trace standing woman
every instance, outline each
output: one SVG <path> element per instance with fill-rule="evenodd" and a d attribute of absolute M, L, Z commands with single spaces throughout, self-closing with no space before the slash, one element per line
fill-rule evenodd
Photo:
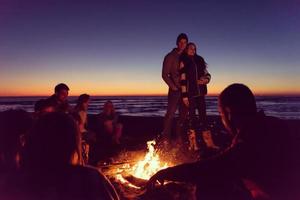
<path fill-rule="evenodd" d="M 184 53 L 180 59 L 180 73 L 182 98 L 185 105 L 189 108 L 190 123 L 190 130 L 196 131 L 197 123 L 196 110 L 198 110 L 200 123 L 202 130 L 206 128 L 206 111 L 205 96 L 207 93 L 207 85 L 210 81 L 211 77 L 207 70 L 207 64 L 201 56 L 197 55 L 196 50 L 196 45 L 193 43 L 188 43 L 188 44 Z"/>

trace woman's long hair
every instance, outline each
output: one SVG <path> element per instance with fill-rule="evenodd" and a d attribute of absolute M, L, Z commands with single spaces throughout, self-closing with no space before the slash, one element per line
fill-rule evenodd
<path fill-rule="evenodd" d="M 186 47 L 184 51 L 185 56 L 188 57 L 187 52 L 189 46 L 194 46 L 195 48 L 195 53 L 194 58 L 198 60 L 200 63 L 201 61 L 201 65 L 206 69 L 208 64 L 207 64 L 203 58 L 197 54 L 197 47 L 195 43 L 191 42 L 189 42 Z"/>
<path fill-rule="evenodd" d="M 75 107 L 76 112 L 77 111 L 81 111 L 84 110 L 83 103 L 87 103 L 85 102 L 89 101 L 90 97 L 90 95 L 86 94 L 82 94 L 78 97 L 77 104 Z"/>

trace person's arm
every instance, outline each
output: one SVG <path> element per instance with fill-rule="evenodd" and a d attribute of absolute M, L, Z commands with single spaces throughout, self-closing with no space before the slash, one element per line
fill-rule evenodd
<path fill-rule="evenodd" d="M 204 71 L 204 75 L 200 77 L 200 79 L 198 81 L 199 84 L 208 84 L 210 82 L 211 78 L 210 72 L 209 74 L 206 68 Z"/>
<path fill-rule="evenodd" d="M 174 63 L 171 55 L 167 55 L 164 59 L 163 64 L 162 73 L 162 77 L 165 82 L 169 87 L 170 88 L 175 91 L 178 90 L 178 89 L 175 84 L 172 78 L 171 77 L 171 70 L 173 66 L 172 66 Z"/>
<path fill-rule="evenodd" d="M 97 169 L 92 167 L 87 167 L 92 169 L 93 170 L 89 170 L 89 183 L 88 181 L 89 192 L 88 197 L 92 198 L 90 199 L 113 200 L 118 200 L 120 199 L 115 189 L 109 180 L 102 174 L 100 170 Z"/>
<path fill-rule="evenodd" d="M 219 180 L 223 179 L 224 180 L 232 178 L 237 174 L 234 160 L 235 153 L 230 150 L 218 156 L 205 160 L 192 163 L 184 164 L 172 167 L 162 170 L 158 172 L 153 176 L 152 176 L 147 184 L 148 189 L 154 188 L 156 182 L 159 181 L 161 184 L 165 181 L 172 181 L 187 182 L 196 183 L 200 181 L 204 182 L 214 180 Z"/>

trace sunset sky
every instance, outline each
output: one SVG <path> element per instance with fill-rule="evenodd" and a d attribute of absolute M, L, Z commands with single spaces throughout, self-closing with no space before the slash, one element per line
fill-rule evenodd
<path fill-rule="evenodd" d="M 191 41 L 195 42 L 198 48 L 198 54 L 204 57 L 208 65 L 208 69 L 212 76 L 212 80 L 208 88 L 210 94 L 216 94 L 229 84 L 235 82 L 245 83 L 257 94 L 300 94 L 300 0 L 256 0 L 246 1 L 240 0 L 216 1 L 212 0 L 204 1 L 197 0 L 193 1 L 135 0 L 112 0 L 84 1 L 74 0 L 62 1 L 4 0 L 0 0 L 0 96 L 13 96 L 50 95 L 56 83 L 65 82 L 70 88 L 70 95 L 77 95 L 83 93 L 94 95 L 161 95 L 167 93 L 167 87 L 161 77 L 161 73 L 163 57 L 174 47 L 177 35 L 182 32 L 187 33 Z"/>

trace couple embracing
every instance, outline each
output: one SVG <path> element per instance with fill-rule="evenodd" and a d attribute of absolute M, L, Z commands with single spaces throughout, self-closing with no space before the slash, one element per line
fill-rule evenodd
<path fill-rule="evenodd" d="M 163 137 L 170 141 L 172 128 L 172 124 L 177 108 L 179 108 L 179 118 L 176 124 L 176 130 L 175 132 L 177 141 L 182 142 L 182 136 L 183 126 L 187 118 L 189 119 L 189 130 L 193 131 L 200 126 L 202 130 L 206 128 L 206 111 L 205 96 L 207 93 L 207 85 L 210 81 L 211 77 L 207 70 L 207 64 L 202 57 L 198 55 L 196 50 L 197 48 L 195 44 L 188 41 L 188 37 L 184 32 L 178 35 L 176 42 L 177 47 L 165 56 L 163 63 L 162 76 L 163 79 L 169 87 L 168 96 L 168 106 L 164 121 Z M 198 110 L 199 122 L 197 121 L 196 110 Z"/>

